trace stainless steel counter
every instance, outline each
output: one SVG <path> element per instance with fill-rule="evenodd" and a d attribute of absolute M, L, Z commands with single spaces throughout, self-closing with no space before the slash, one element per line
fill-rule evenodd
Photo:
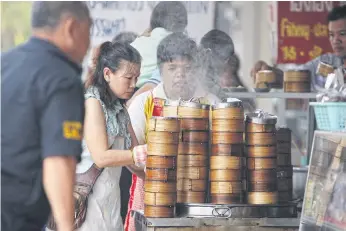
<path fill-rule="evenodd" d="M 184 217 L 180 218 L 146 218 L 143 213 L 143 211 L 135 211 L 131 214 L 135 217 L 136 225 L 136 231 L 161 231 L 167 230 L 171 231 L 180 230 L 199 231 L 203 230 L 214 231 L 225 230 L 240 231 L 262 231 L 267 230 L 274 231 L 278 230 L 279 231 L 291 231 L 299 229 L 299 218 L 188 218 Z"/>

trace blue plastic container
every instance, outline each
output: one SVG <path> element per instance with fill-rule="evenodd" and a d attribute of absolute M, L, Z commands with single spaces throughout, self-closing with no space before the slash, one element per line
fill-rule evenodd
<path fill-rule="evenodd" d="M 346 131 L 346 103 L 344 102 L 323 102 L 325 103 L 317 102 L 310 102 L 310 106 L 313 106 L 315 114 L 318 129 L 320 130 L 331 131 Z"/>

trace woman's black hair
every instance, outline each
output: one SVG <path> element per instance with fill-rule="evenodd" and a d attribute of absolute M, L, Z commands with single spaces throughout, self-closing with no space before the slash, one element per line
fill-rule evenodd
<path fill-rule="evenodd" d="M 160 43 L 157 49 L 157 59 L 158 65 L 159 65 L 166 62 L 170 62 L 175 59 L 181 58 L 185 58 L 189 60 L 195 60 L 198 50 L 196 42 L 191 39 L 183 33 L 179 32 L 175 33 L 173 33 L 164 38 Z"/>
<path fill-rule="evenodd" d="M 242 83 L 241 79 L 238 74 L 240 67 L 240 61 L 238 56 L 234 52 L 234 45 L 232 40 L 230 36 L 224 32 L 219 30 L 214 29 L 205 34 L 201 40 L 198 57 L 200 70 L 201 70 L 203 78 L 202 79 L 205 87 L 212 93 L 221 98 L 227 97 L 220 85 L 220 78 L 221 74 L 225 71 L 227 66 L 231 67 L 232 71 L 233 81 L 239 85 L 247 89 L 245 85 Z M 251 109 L 255 104 L 253 100 L 242 99 L 246 106 L 248 103 Z"/>
<path fill-rule="evenodd" d="M 157 4 L 153 10 L 151 16 L 150 23 L 150 27 L 153 31 L 156 28 L 160 27 L 172 32 L 183 32 L 188 24 L 188 20 L 187 11 L 185 7 L 184 3 L 177 1 L 162 1 Z"/>
<path fill-rule="evenodd" d="M 226 66 L 234 54 L 234 45 L 232 40 L 230 36 L 224 32 L 216 29 L 213 29 L 207 33 L 203 36 L 200 43 L 198 59 L 199 63 L 200 69 L 203 73 L 204 78 L 203 79 L 207 88 L 210 89 L 214 89 L 214 94 L 218 94 L 221 90 L 220 81 L 220 76 L 224 71 Z"/>
<path fill-rule="evenodd" d="M 103 72 L 105 67 L 109 68 L 113 72 L 117 71 L 120 67 L 122 61 L 127 61 L 131 63 L 137 64 L 141 65 L 141 57 L 138 51 L 129 44 L 116 42 L 114 43 L 108 41 L 103 43 L 100 47 L 99 56 L 98 56 L 96 68 L 94 73 L 88 83 L 87 87 L 93 86 L 97 88 L 100 94 L 100 98 L 104 103 L 107 108 L 112 107 L 112 96 L 113 94 L 110 89 L 109 85 L 105 80 Z M 125 100 L 120 99 L 121 103 L 124 104 Z"/>
<path fill-rule="evenodd" d="M 132 32 L 122 32 L 120 33 L 116 36 L 114 37 L 112 41 L 113 43 L 118 42 L 123 43 L 127 43 L 129 44 L 133 42 L 138 36 L 136 33 Z"/>
<path fill-rule="evenodd" d="M 213 29 L 204 35 L 201 40 L 200 45 L 202 48 L 210 50 L 212 55 L 216 58 L 222 60 L 226 61 L 228 59 L 234 54 L 234 46 L 233 41 L 230 36 L 226 33 L 222 31 L 215 29 Z"/>
<path fill-rule="evenodd" d="M 343 6 L 338 6 L 333 8 L 332 11 L 330 11 L 327 18 L 328 22 L 328 23 L 332 21 L 336 21 L 342 19 L 346 19 L 346 5 L 341 5 Z"/>

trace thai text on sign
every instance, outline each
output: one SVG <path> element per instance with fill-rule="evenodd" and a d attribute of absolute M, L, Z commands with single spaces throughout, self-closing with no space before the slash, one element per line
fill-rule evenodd
<path fill-rule="evenodd" d="M 339 1 L 335 2 L 331 1 L 293 1 L 285 2 L 279 1 L 277 4 L 277 13 L 278 17 L 277 26 L 278 28 L 277 32 L 278 36 L 278 52 L 277 63 L 282 64 L 292 63 L 301 64 L 305 63 L 325 53 L 332 52 L 328 36 L 328 31 L 327 18 L 328 12 L 332 10 L 334 6 L 341 5 Z"/>

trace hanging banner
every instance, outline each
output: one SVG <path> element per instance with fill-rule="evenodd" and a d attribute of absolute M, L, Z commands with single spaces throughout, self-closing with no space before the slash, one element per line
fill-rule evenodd
<path fill-rule="evenodd" d="M 277 36 L 277 64 L 287 64 L 289 63 L 303 64 L 325 53 L 332 52 L 332 49 L 330 45 L 328 34 L 327 15 L 335 6 L 340 5 L 339 1 L 281 1 L 276 2 L 277 20 L 276 22 L 277 28 L 276 32 Z"/>

